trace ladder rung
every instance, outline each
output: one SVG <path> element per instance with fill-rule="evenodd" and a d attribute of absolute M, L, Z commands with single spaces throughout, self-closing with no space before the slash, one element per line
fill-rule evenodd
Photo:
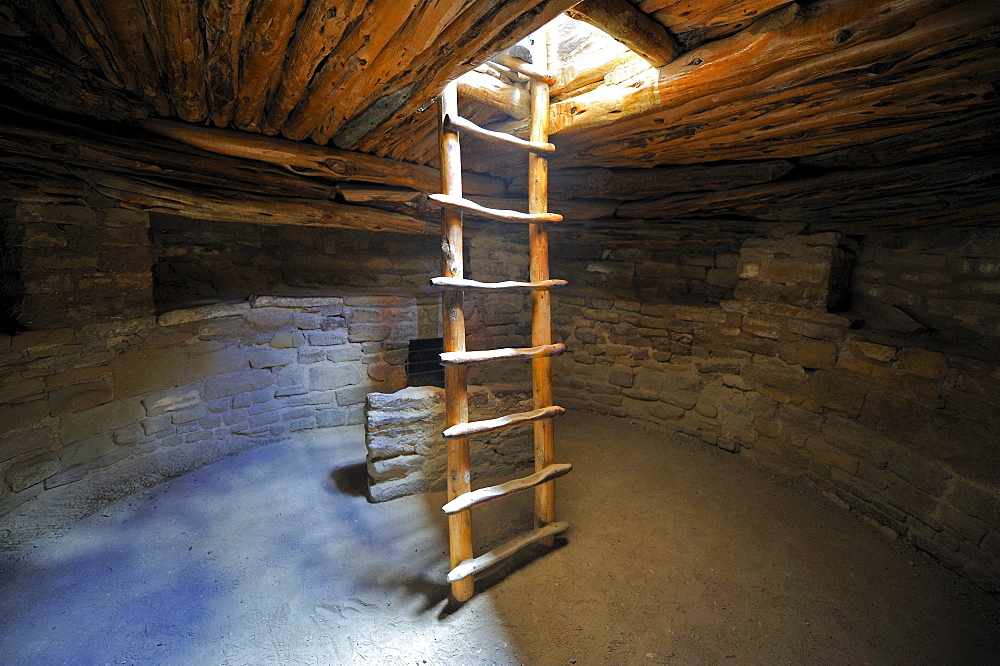
<path fill-rule="evenodd" d="M 554 153 L 556 148 L 553 143 L 528 141 L 507 133 L 493 131 L 482 127 L 465 118 L 458 116 L 446 116 L 445 124 L 486 140 L 517 147 L 537 153 Z"/>
<path fill-rule="evenodd" d="M 442 194 L 430 194 L 428 198 L 442 205 L 458 209 L 471 214 L 507 222 L 546 223 L 559 222 L 563 220 L 563 216 L 556 213 L 541 213 L 533 214 L 510 210 L 493 209 L 482 206 L 470 200 L 459 197 Z"/>
<path fill-rule="evenodd" d="M 460 495 L 446 504 L 442 508 L 443 512 L 449 515 L 457 513 L 477 505 L 507 496 L 536 486 L 568 474 L 573 468 L 572 464 L 566 463 L 550 465 L 539 471 L 529 476 L 513 480 L 493 486 L 486 487 Z"/>
<path fill-rule="evenodd" d="M 490 60 L 519 73 L 539 81 L 552 85 L 556 84 L 556 79 L 553 74 L 524 61 L 510 54 L 508 50 L 490 58 Z"/>
<path fill-rule="evenodd" d="M 442 433 L 445 438 L 449 439 L 472 436 L 534 421 L 553 418 L 564 413 L 565 409 L 558 406 L 549 406 L 526 412 L 512 414 L 492 419 L 457 424 L 448 428 Z"/>
<path fill-rule="evenodd" d="M 566 346 L 562 343 L 535 346 L 528 348 L 504 348 L 491 350 L 456 352 L 445 352 L 440 354 L 441 365 L 456 366 L 462 366 L 499 360 L 520 359 L 526 359 L 556 356 L 565 352 Z"/>
<path fill-rule="evenodd" d="M 564 532 L 570 525 L 566 522 L 556 522 L 520 535 L 491 551 L 478 557 L 465 560 L 458 564 L 447 576 L 448 582 L 453 583 L 493 566 L 508 557 L 527 546 Z"/>
<path fill-rule="evenodd" d="M 531 282 L 512 281 L 490 282 L 482 282 L 469 279 L 444 277 L 434 277 L 429 282 L 434 286 L 451 289 L 495 291 L 526 289 L 524 290 L 541 290 L 558 287 L 562 287 L 568 284 L 567 280 L 553 279 Z"/>

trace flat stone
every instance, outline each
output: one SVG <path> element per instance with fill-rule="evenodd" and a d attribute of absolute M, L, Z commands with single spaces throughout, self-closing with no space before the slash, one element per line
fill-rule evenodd
<path fill-rule="evenodd" d="M 46 381 L 39 377 L 35 377 L 19 381 L 14 381 L 4 382 L 0 387 L 0 404 L 16 402 L 36 396 L 40 396 L 45 391 L 46 385 Z"/>
<path fill-rule="evenodd" d="M 305 342 L 305 337 L 300 331 L 295 331 L 290 333 L 276 333 L 272 338 L 270 342 L 271 346 L 278 349 L 293 348 L 301 347 Z"/>
<path fill-rule="evenodd" d="M 310 345 L 315 346 L 328 346 L 343 345 L 348 342 L 348 333 L 342 329 L 328 331 L 316 331 L 307 333 L 307 338 Z M 351 342 L 359 341 L 352 337 Z"/>
<path fill-rule="evenodd" d="M 4 480 L 12 492 L 19 492 L 42 481 L 60 471 L 61 465 L 59 458 L 55 453 L 48 453 L 12 464 L 4 473 Z"/>
<path fill-rule="evenodd" d="M 237 303 L 223 303 L 206 305 L 192 308 L 179 309 L 163 313 L 157 317 L 157 323 L 161 326 L 171 326 L 198 321 L 202 321 L 244 315 L 250 310 L 250 305 L 244 301 Z"/>
<path fill-rule="evenodd" d="M 89 470 L 87 465 L 81 463 L 70 467 L 49 477 L 44 480 L 44 488 L 47 490 L 81 480 L 88 474 Z"/>
<path fill-rule="evenodd" d="M 46 425 L 27 430 L 23 430 L 9 433 L 0 437 L 0 463 L 15 457 L 36 451 L 42 451 L 51 448 L 54 442 L 55 434 L 52 428 Z"/>
<path fill-rule="evenodd" d="M 337 297 L 310 297 L 274 296 L 256 296 L 251 298 L 250 304 L 254 308 L 274 307 L 285 308 L 309 308 L 313 307 L 334 308 L 342 308 L 344 304 L 344 299 Z"/>
<path fill-rule="evenodd" d="M 200 390 L 196 387 L 184 386 L 161 391 L 146 397 L 141 400 L 148 416 L 156 416 L 161 414 L 189 408 L 201 402 Z"/>
<path fill-rule="evenodd" d="M 814 369 L 832 369 L 835 365 L 837 353 L 837 347 L 834 343 L 814 340 L 803 340 L 797 345 L 795 359 L 797 364 L 805 368 Z"/>
<path fill-rule="evenodd" d="M 297 352 L 293 349 L 255 348 L 248 351 L 247 357 L 252 368 L 269 368 L 288 365 L 297 361 Z"/>
<path fill-rule="evenodd" d="M 35 351 L 72 343 L 74 339 L 74 333 L 72 329 L 65 328 L 61 329 L 38 330 L 21 332 L 13 337 L 11 343 L 13 351 Z"/>
<path fill-rule="evenodd" d="M 113 394 L 111 378 L 107 377 L 98 381 L 72 385 L 51 391 L 49 395 L 49 403 L 52 416 L 60 416 L 88 409 L 111 401 Z"/>
<path fill-rule="evenodd" d="M 326 362 L 320 362 L 309 366 L 309 386 L 311 390 L 331 390 L 357 384 L 361 381 L 362 377 L 356 365 L 348 363 L 337 364 Z"/>
<path fill-rule="evenodd" d="M 906 348 L 899 351 L 899 359 L 896 364 L 897 368 L 905 372 L 929 379 L 939 380 L 944 378 L 948 371 L 948 364 L 945 355 L 941 353 L 918 348 Z"/>
<path fill-rule="evenodd" d="M 210 400 L 259 390 L 274 384 L 276 379 L 271 372 L 263 369 L 252 369 L 244 371 L 212 377 L 204 382 L 204 399 Z"/>
<path fill-rule="evenodd" d="M 294 326 L 294 318 L 295 312 L 289 309 L 273 307 L 255 309 L 248 313 L 246 317 L 246 321 L 254 330 L 264 332 L 270 332 L 285 331 Z"/>
<path fill-rule="evenodd" d="M 415 409 L 436 408 L 444 403 L 444 389 L 437 387 L 408 387 L 392 393 L 383 393 L 373 392 L 367 395 L 367 410 L 391 410 L 405 408 Z"/>

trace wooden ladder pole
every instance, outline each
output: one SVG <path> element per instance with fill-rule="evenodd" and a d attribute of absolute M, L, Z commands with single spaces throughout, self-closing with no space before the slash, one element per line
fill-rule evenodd
<path fill-rule="evenodd" d="M 457 87 L 453 81 L 447 85 L 439 101 L 441 184 L 441 191 L 446 195 L 462 198 L 461 161 L 459 138 L 456 129 L 447 125 L 445 117 L 458 115 Z M 442 210 L 442 277 L 464 279 L 462 211 L 445 206 Z M 463 292 L 459 290 L 445 290 L 442 294 L 443 318 L 443 343 L 445 352 L 466 352 Z M 447 497 L 449 501 L 470 491 L 469 440 L 465 437 L 447 440 Z M 445 366 L 446 427 L 468 423 L 467 371 L 464 366 Z M 448 516 L 451 569 L 472 557 L 471 515 L 469 509 Z M 474 594 L 474 578 L 470 575 L 451 583 L 452 595 L 459 601 L 466 601 Z"/>
<path fill-rule="evenodd" d="M 548 213 L 548 160 L 541 154 L 529 153 L 528 185 L 529 213 Z M 549 84 L 533 79 L 531 83 L 530 102 L 530 142 L 548 143 L 549 105 Z M 545 224 L 529 224 L 530 281 L 549 280 L 548 228 Z M 550 290 L 532 291 L 532 346 L 552 344 Z M 532 358 L 532 376 L 534 407 L 540 409 L 551 406 L 553 402 L 551 375 L 551 357 Z M 539 472 L 554 463 L 554 422 L 550 419 L 534 422 L 534 447 L 535 471 Z M 535 487 L 534 518 L 534 529 L 541 529 L 555 520 L 554 482 L 550 481 Z M 547 43 L 534 44 L 532 51 L 535 68 L 547 69 Z M 554 536 L 547 536 L 540 542 L 549 547 L 554 546 Z"/>

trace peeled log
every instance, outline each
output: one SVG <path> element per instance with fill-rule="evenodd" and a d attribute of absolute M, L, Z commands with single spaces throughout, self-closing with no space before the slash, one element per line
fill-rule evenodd
<path fill-rule="evenodd" d="M 674 37 L 664 26 L 650 18 L 626 0 L 584 0 L 566 12 L 570 17 L 589 23 L 600 29 L 620 42 L 636 53 L 654 67 L 658 68 L 674 60 L 681 52 L 681 48 Z"/>
<path fill-rule="evenodd" d="M 144 125 L 151 131 L 211 152 L 291 167 L 296 173 L 342 180 L 354 180 L 400 186 L 426 192 L 433 192 L 439 189 L 439 173 L 437 169 L 355 152 L 309 145 L 271 137 L 207 128 L 160 120 L 150 120 Z M 470 174 L 463 182 L 468 192 L 499 196 L 504 190 L 502 181 Z"/>

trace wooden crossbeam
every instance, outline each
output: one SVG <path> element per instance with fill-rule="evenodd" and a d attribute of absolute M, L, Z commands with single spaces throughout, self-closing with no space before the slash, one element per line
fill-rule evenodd
<path fill-rule="evenodd" d="M 505 348 L 479 351 L 442 353 L 440 357 L 442 365 L 469 365 L 501 360 L 521 359 L 526 360 L 539 357 L 546 357 L 559 355 L 565 352 L 566 346 L 562 343 L 535 346 L 528 348 Z"/>
<path fill-rule="evenodd" d="M 538 529 L 533 530 L 517 537 L 497 548 L 481 556 L 463 561 L 448 574 L 448 581 L 452 583 L 460 581 L 497 564 L 529 545 L 550 539 L 563 532 L 570 526 L 567 522 L 555 522 Z"/>
<path fill-rule="evenodd" d="M 484 282 L 468 279 L 463 279 L 447 277 L 435 277 L 430 280 L 431 284 L 440 288 L 449 289 L 481 291 L 539 290 L 567 286 L 569 282 L 559 279 L 549 279 L 531 282 L 515 281 Z"/>
<path fill-rule="evenodd" d="M 551 465 L 531 475 L 496 485 L 482 488 L 464 494 L 445 504 L 442 508 L 444 513 L 450 515 L 496 499 L 499 499 L 536 486 L 563 476 L 572 471 L 573 464 L 565 463 Z"/>
<path fill-rule="evenodd" d="M 548 406 L 539 409 L 507 415 L 492 419 L 455 424 L 447 428 L 442 434 L 445 439 L 464 438 L 527 423 L 551 419 L 565 413 L 565 409 L 558 406 Z"/>
<path fill-rule="evenodd" d="M 508 145 L 538 153 L 554 153 L 555 145 L 548 142 L 536 142 L 528 141 L 507 133 L 493 131 L 482 127 L 462 117 L 446 117 L 446 123 L 461 130 L 487 141 Z"/>
<path fill-rule="evenodd" d="M 523 213 L 518 211 L 487 208 L 467 199 L 461 197 L 444 194 L 429 194 L 428 198 L 444 206 L 459 210 L 474 215 L 506 222 L 542 224 L 547 223 L 562 222 L 563 216 L 555 213 Z"/>

